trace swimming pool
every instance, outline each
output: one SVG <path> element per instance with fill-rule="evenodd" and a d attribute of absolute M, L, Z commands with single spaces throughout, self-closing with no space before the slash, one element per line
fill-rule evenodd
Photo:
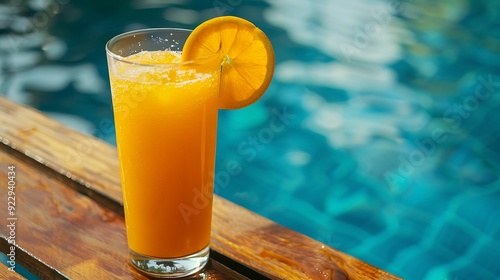
<path fill-rule="evenodd" d="M 0 90 L 11 99 L 30 105 L 79 130 L 96 136 L 110 143 L 115 144 L 104 48 L 105 42 L 114 35 L 130 29 L 157 26 L 175 26 L 191 28 L 206 18 L 224 14 L 245 17 L 263 29 L 273 42 L 277 61 L 275 78 L 265 96 L 251 107 L 236 111 L 220 111 L 215 189 L 218 194 L 300 232 L 406 279 L 494 279 L 500 277 L 500 185 L 498 176 L 500 164 L 500 116 L 496 113 L 500 108 L 500 34 L 497 30 L 500 22 L 500 3 L 492 1 L 430 1 L 366 0 L 344 1 L 227 0 L 200 2 L 184 0 L 109 1 L 47 0 L 21 4 L 19 0 L 0 5 L 0 51 L 1 63 Z M 226 168 L 236 161 L 242 169 L 238 175 L 230 176 Z M 271 125 L 279 120 L 279 129 Z"/>

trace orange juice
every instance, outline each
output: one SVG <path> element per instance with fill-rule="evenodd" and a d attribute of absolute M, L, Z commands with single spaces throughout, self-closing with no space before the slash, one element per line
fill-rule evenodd
<path fill-rule="evenodd" d="M 192 254 L 209 246 L 212 208 L 213 175 L 215 160 L 215 154 L 219 81 L 220 69 L 211 69 L 202 65 L 186 65 L 180 63 L 180 54 L 168 51 L 154 51 L 135 54 L 125 59 L 141 65 L 121 61 L 113 65 L 110 73 L 117 142 L 120 164 L 128 242 L 131 250 L 141 255 L 159 258 L 176 258 Z"/>

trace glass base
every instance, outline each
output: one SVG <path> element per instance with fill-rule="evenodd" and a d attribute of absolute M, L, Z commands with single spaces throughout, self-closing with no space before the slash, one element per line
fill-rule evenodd
<path fill-rule="evenodd" d="M 169 259 L 160 259 L 142 255 L 130 250 L 130 261 L 138 270 L 145 274 L 156 277 L 163 278 L 178 278 L 191 275 L 203 269 L 209 260 L 209 246 L 208 246 L 198 252 L 184 257 Z"/>

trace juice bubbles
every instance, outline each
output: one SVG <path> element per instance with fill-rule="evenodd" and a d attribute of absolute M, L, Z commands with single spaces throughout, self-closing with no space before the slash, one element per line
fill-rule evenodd
<path fill-rule="evenodd" d="M 180 63 L 180 53 L 166 51 L 146 51 L 126 57 L 126 61 L 122 61 L 110 63 L 110 75 L 121 176 L 129 248 L 137 254 L 158 258 L 178 258 L 198 252 L 209 245 L 212 209 L 213 174 L 214 170 L 218 103 L 217 105 L 220 69 L 206 66 L 216 63 Z"/>

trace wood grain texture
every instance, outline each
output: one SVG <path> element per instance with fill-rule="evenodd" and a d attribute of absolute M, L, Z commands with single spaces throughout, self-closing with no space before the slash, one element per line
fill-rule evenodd
<path fill-rule="evenodd" d="M 121 195 L 117 155 L 115 148 L 92 137 L 75 132 L 31 109 L 0 98 L 0 144 L 0 150 L 10 153 L 18 160 L 23 161 L 32 168 L 33 176 L 37 173 L 52 174 L 51 184 L 61 183 L 91 198 L 87 202 L 83 197 L 79 197 L 80 202 L 74 201 L 75 193 L 61 192 L 61 199 L 70 201 L 60 208 L 65 217 L 58 221 L 60 227 L 68 224 L 73 217 L 67 207 L 80 203 L 83 210 L 78 219 L 91 223 L 109 223 L 119 234 L 116 238 L 124 242 Z M 400 279 L 390 274 L 296 232 L 290 230 L 215 195 L 211 248 L 239 263 L 272 279 Z M 117 246 L 117 251 L 110 252 L 112 258 L 120 259 L 126 248 L 124 243 Z M 86 242 L 85 236 L 78 235 L 67 241 Z M 102 266 L 106 264 L 89 262 L 83 268 Z M 104 216 L 113 217 L 111 222 L 101 221 Z M 102 207 L 90 206 L 92 201 L 98 202 Z M 56 264 L 65 268 L 70 264 Z M 89 225 L 89 230 L 95 227 Z M 88 260 L 82 259 L 80 263 Z"/>

